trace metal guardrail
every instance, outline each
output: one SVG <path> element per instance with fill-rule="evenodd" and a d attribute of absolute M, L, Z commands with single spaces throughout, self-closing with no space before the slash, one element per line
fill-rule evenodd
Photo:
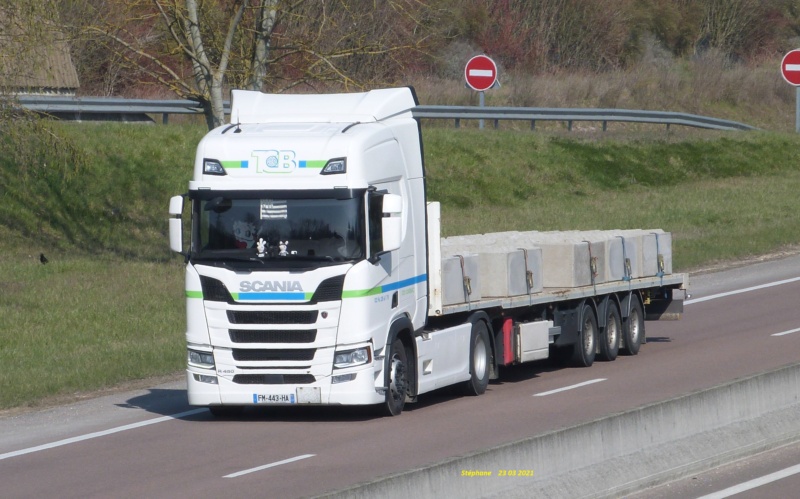
<path fill-rule="evenodd" d="M 189 100 L 159 100 L 89 97 L 49 96 L 19 95 L 14 99 L 24 108 L 31 111 L 53 115 L 62 119 L 72 120 L 91 119 L 103 116 L 131 116 L 153 114 L 161 114 L 163 123 L 167 123 L 169 114 L 202 114 L 203 110 L 198 102 Z M 226 112 L 230 111 L 229 103 Z"/>
<path fill-rule="evenodd" d="M 567 122 L 570 131 L 574 122 L 602 122 L 602 131 L 606 131 L 608 122 L 621 122 L 663 124 L 667 126 L 676 125 L 719 130 L 756 130 L 755 127 L 738 122 L 685 113 L 640 110 L 572 108 L 477 107 L 471 106 L 416 106 L 411 112 L 415 118 L 453 120 L 457 129 L 463 120 L 493 120 L 495 129 L 502 120 L 530 121 L 533 131 L 537 121 L 556 121 Z M 127 116 L 161 114 L 163 123 L 167 123 L 169 114 L 199 114 L 204 112 L 198 102 L 187 100 L 153 100 L 91 97 L 38 96 L 20 95 L 15 100 L 22 106 L 30 111 L 51 114 L 60 118 L 78 120 L 111 115 Z M 225 112 L 230 113 L 230 102 L 225 102 Z"/>
<path fill-rule="evenodd" d="M 677 125 L 720 130 L 756 130 L 756 128 L 742 123 L 686 113 L 638 110 L 614 109 L 570 108 L 537 108 L 491 107 L 435 106 L 418 106 L 412 111 L 414 116 L 420 118 L 454 119 L 456 128 L 460 127 L 460 120 L 466 119 L 493 120 L 496 129 L 500 120 L 519 120 L 531 122 L 531 130 L 535 129 L 535 121 L 560 121 L 568 123 L 568 129 L 572 131 L 572 122 L 579 121 L 602 122 L 602 130 L 607 131 L 607 122 L 623 122 L 664 124 L 668 128 L 672 125 Z"/>

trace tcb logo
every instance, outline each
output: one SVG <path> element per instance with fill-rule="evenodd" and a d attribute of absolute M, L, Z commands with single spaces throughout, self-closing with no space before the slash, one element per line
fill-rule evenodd
<path fill-rule="evenodd" d="M 296 169 L 297 163 L 295 160 L 296 155 L 294 151 L 288 150 L 265 150 L 261 151 L 253 151 L 252 156 L 256 158 L 256 173 L 291 173 Z"/>

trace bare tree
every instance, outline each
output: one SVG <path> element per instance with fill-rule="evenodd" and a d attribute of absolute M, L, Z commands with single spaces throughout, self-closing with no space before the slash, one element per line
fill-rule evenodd
<path fill-rule="evenodd" d="M 179 97 L 196 100 L 203 106 L 209 129 L 218 126 L 224 122 L 223 101 L 228 88 L 264 89 L 279 92 L 298 86 L 335 85 L 346 88 L 362 88 L 377 82 L 384 82 L 410 61 L 420 58 L 430 40 L 431 28 L 436 26 L 427 4 L 420 0 L 136 0 L 118 4 L 125 12 L 124 21 L 98 13 L 92 18 L 100 20 L 84 28 L 87 33 L 99 35 L 132 65 L 147 75 L 148 79 L 170 89 Z"/>

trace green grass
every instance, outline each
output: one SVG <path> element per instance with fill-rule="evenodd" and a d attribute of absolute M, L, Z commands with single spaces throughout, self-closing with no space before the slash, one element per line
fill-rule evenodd
<path fill-rule="evenodd" d="M 146 126 L 129 124 L 59 123 L 51 129 L 42 129 L 38 126 L 22 126 L 14 144 L 0 149 L 0 218 L 6 227 L 26 236 L 40 248 L 66 250 L 78 248 L 88 253 L 107 253 L 152 261 L 164 261 L 171 257 L 164 243 L 166 235 L 165 208 L 171 195 L 185 193 L 191 173 L 196 145 L 205 132 L 204 128 L 196 126 Z M 64 143 L 75 146 L 75 153 L 64 152 Z M 27 151 L 17 145 L 26 140 Z M 47 140 L 56 135 L 61 140 Z"/>
<path fill-rule="evenodd" d="M 110 387 L 116 384 L 176 372 L 184 360 L 182 266 L 177 263 L 157 263 L 127 260 L 116 257 L 89 257 L 79 254 L 48 253 L 49 264 L 42 265 L 36 256 L 18 250 L 7 252 L 0 264 L 0 287 L 4 290 L 0 305 L 0 362 L 4 367 L 0 376 L 0 408 L 37 404 L 49 398 Z"/>
<path fill-rule="evenodd" d="M 192 168 L 194 149 L 205 131 L 202 126 L 152 126 L 86 123 L 82 124 L 17 124 L 17 133 L 0 134 L 0 332 L 0 409 L 39 405 L 131 381 L 181 372 L 184 364 L 184 312 L 182 260 L 168 252 L 166 213 L 169 196 L 185 192 Z M 796 194 L 800 189 L 800 137 L 775 133 L 650 132 L 593 134 L 424 128 L 429 199 L 442 201 L 445 235 L 511 230 L 658 228 L 673 232 L 675 270 L 683 271 L 716 262 L 740 259 L 796 246 L 800 241 L 800 217 L 796 216 Z M 46 266 L 37 262 L 40 251 L 51 260 Z"/>

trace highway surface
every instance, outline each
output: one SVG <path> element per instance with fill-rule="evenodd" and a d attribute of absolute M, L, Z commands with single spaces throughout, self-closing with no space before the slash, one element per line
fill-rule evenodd
<path fill-rule="evenodd" d="M 562 368 L 547 361 L 510 369 L 480 397 L 464 397 L 445 390 L 423 396 L 397 418 L 377 417 L 371 410 L 343 408 L 254 409 L 238 420 L 215 420 L 207 410 L 188 407 L 181 381 L 142 391 L 98 398 L 72 405 L 0 419 L 0 479 L 2 497 L 221 497 L 228 496 L 289 498 L 311 496 L 482 449 L 598 418 L 795 362 L 800 358 L 800 256 L 710 274 L 692 276 L 690 294 L 683 320 L 674 322 L 646 322 L 648 342 L 637 357 L 620 357 L 611 363 L 597 362 L 590 368 Z M 520 462 L 517 469 L 536 471 L 537 462 Z"/>
<path fill-rule="evenodd" d="M 677 497 L 691 497 L 701 499 L 747 498 L 754 497 L 761 499 L 784 499 L 798 496 L 797 491 L 800 486 L 800 443 L 793 443 L 723 466 L 629 496 L 626 499 L 669 499 Z"/>

